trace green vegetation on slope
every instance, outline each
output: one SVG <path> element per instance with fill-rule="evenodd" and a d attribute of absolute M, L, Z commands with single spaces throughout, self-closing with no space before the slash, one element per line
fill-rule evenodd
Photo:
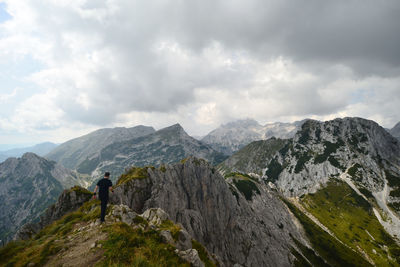
<path fill-rule="evenodd" d="M 32 239 L 25 241 L 14 241 L 10 242 L 4 247 L 0 249 L 0 266 L 26 266 L 30 263 L 32 263 L 36 266 L 41 266 L 45 264 L 49 258 L 51 256 L 55 254 L 63 248 L 66 236 L 72 232 L 75 224 L 79 222 L 85 222 L 99 217 L 100 213 L 100 202 L 94 200 L 87 202 L 78 210 L 68 214 L 44 228 Z"/>
<path fill-rule="evenodd" d="M 189 266 L 191 265 L 179 258 L 174 251 L 176 248 L 163 242 L 158 230 L 151 229 L 151 228 L 143 230 L 140 228 L 135 229 L 124 223 L 120 222 L 105 226 L 104 231 L 109 235 L 106 240 L 101 242 L 104 249 L 104 259 L 96 266 L 109 266 L 113 265 L 122 266 Z"/>
<path fill-rule="evenodd" d="M 189 263 L 179 257 L 175 251 L 176 247 L 165 242 L 160 234 L 161 230 L 168 230 L 176 242 L 181 227 L 167 219 L 157 226 L 149 225 L 148 221 L 139 215 L 133 219 L 134 227 L 125 223 L 114 221 L 120 217 L 114 217 L 101 226 L 92 226 L 92 222 L 100 216 L 100 201 L 92 200 L 85 203 L 76 211 L 68 214 L 44 228 L 32 239 L 25 241 L 12 241 L 0 250 L 0 266 L 13 266 L 17 267 L 30 265 L 37 266 L 42 266 L 46 264 L 53 264 L 57 267 L 63 260 L 72 260 L 68 256 L 64 259 L 64 254 L 85 242 L 91 236 L 103 236 L 96 243 L 95 247 L 89 247 L 90 243 L 81 249 L 87 249 L 87 257 L 92 258 L 91 266 L 186 266 L 190 267 Z M 196 241 L 192 240 L 193 247 L 198 251 L 200 259 L 208 266 L 215 266 L 204 247 Z M 110 205 L 107 210 L 107 214 L 111 214 L 112 206 Z M 64 252 L 59 254 L 60 250 Z"/>
<path fill-rule="evenodd" d="M 136 167 L 132 167 L 125 173 L 121 175 L 116 184 L 117 186 L 127 182 L 134 179 L 143 179 L 148 178 L 148 172 L 147 172 L 149 168 L 154 169 L 154 167 L 142 167 L 144 168 Z"/>
<path fill-rule="evenodd" d="M 297 218 L 303 226 L 306 234 L 310 241 L 315 251 L 327 262 L 332 266 L 371 266 L 371 264 L 363 258 L 357 253 L 347 247 L 338 241 L 322 229 L 303 213 L 293 204 L 287 200 L 283 199 L 283 200 L 292 212 Z M 311 262 L 312 262 L 312 259 L 307 259 Z"/>
<path fill-rule="evenodd" d="M 252 200 L 252 198 L 254 194 L 260 194 L 260 192 L 256 184 L 255 183 L 256 180 L 250 176 L 245 174 L 235 173 L 230 173 L 232 174 L 228 174 L 225 178 L 232 177 L 232 181 L 235 186 L 242 194 L 246 199 L 247 200 Z M 231 189 L 232 193 L 235 191 Z"/>
<path fill-rule="evenodd" d="M 356 251 L 361 250 L 379 266 L 388 266 L 400 264 L 400 248 L 389 234 L 385 230 L 374 215 L 371 204 L 355 192 L 343 181 L 330 179 L 326 187 L 313 194 L 306 195 L 302 199 L 303 206 L 342 241 L 342 242 Z M 392 261 L 389 256 L 394 259 Z"/>
<path fill-rule="evenodd" d="M 206 267 L 214 267 L 216 266 L 210 259 L 206 250 L 203 245 L 195 240 L 192 240 L 192 248 L 197 250 L 199 255 L 199 258 L 204 262 L 205 266 Z"/>
<path fill-rule="evenodd" d="M 328 141 L 324 141 L 323 143 L 325 148 L 323 154 L 317 155 L 314 160 L 314 163 L 317 164 L 325 162 L 331 154 L 336 153 L 337 149 L 344 145 L 344 143 L 340 138 L 336 143 L 332 143 Z"/>
<path fill-rule="evenodd" d="M 281 151 L 289 141 L 281 139 L 271 138 L 266 140 L 255 141 L 249 144 L 238 151 L 227 160 L 219 165 L 219 169 L 225 172 L 230 172 L 234 170 L 247 173 L 256 173 L 262 176 L 262 172 L 265 167 L 265 163 L 269 161 L 277 151 Z"/>
<path fill-rule="evenodd" d="M 275 157 L 274 159 L 272 159 L 268 166 L 266 171 L 265 174 L 269 178 L 266 180 L 273 182 L 277 181 L 281 172 L 282 172 L 284 168 L 283 167 L 278 161 Z"/>

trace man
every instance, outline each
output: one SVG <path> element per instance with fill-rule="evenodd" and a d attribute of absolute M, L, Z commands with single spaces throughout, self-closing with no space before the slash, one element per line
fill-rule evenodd
<path fill-rule="evenodd" d="M 105 215 L 108 201 L 109 197 L 109 190 L 113 192 L 112 186 L 112 182 L 109 180 L 110 176 L 110 172 L 105 172 L 104 176 L 105 177 L 98 181 L 98 182 L 94 191 L 94 197 L 96 196 L 98 188 L 99 190 L 99 198 L 101 201 L 101 215 L 100 219 L 102 224 L 105 220 Z"/>

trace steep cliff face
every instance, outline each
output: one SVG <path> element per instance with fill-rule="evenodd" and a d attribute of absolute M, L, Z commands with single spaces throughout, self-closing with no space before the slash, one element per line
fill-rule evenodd
<path fill-rule="evenodd" d="M 295 258 L 291 253 L 291 249 L 296 246 L 293 241 L 292 237 L 298 240 L 303 240 L 299 231 L 286 208 L 276 195 L 259 182 L 251 182 L 254 186 L 248 190 L 241 183 L 227 182 L 217 171 L 204 161 L 194 158 L 189 158 L 185 162 L 171 166 L 166 166 L 159 169 L 147 168 L 141 171 L 133 171 L 131 176 L 122 176 L 118 186 L 112 198 L 113 203 L 122 203 L 127 205 L 137 212 L 154 207 L 159 207 L 167 212 L 173 221 L 182 224 L 189 234 L 199 241 L 226 266 L 232 266 L 237 263 L 246 266 L 289 266 L 293 263 Z"/>
<path fill-rule="evenodd" d="M 54 203 L 59 195 L 63 190 L 63 188 L 76 184 L 81 184 L 80 177 L 73 172 L 66 169 L 52 161 L 49 161 L 32 153 L 26 153 L 20 158 L 11 158 L 0 164 L 0 200 L 2 204 L 2 211 L 0 214 L 0 239 L 5 240 L 10 239 L 18 229 L 19 227 L 28 222 L 37 220 L 42 213 L 49 205 Z"/>

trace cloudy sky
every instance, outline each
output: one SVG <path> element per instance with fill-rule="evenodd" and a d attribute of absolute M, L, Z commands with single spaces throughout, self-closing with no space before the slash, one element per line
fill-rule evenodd
<path fill-rule="evenodd" d="M 61 142 L 99 128 L 119 126 L 151 125 L 158 129 L 178 122 L 192 135 L 202 135 L 223 123 L 242 118 L 253 118 L 262 123 L 278 121 L 296 121 L 307 117 L 323 120 L 347 116 L 357 116 L 375 120 L 383 126 L 390 128 L 400 120 L 400 1 L 396 0 L 300 0 L 296 1 L 282 0 L 203 0 L 199 1 L 173 0 L 138 1 L 132 0 L 0 0 L 0 144 L 38 143 L 44 141 Z"/>

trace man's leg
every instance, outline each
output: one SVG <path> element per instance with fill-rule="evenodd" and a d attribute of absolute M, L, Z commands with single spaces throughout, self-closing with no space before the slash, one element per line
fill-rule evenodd
<path fill-rule="evenodd" d="M 108 199 L 104 198 L 105 199 L 101 199 L 101 222 L 104 222 L 105 221 L 105 217 L 107 205 Z"/>

